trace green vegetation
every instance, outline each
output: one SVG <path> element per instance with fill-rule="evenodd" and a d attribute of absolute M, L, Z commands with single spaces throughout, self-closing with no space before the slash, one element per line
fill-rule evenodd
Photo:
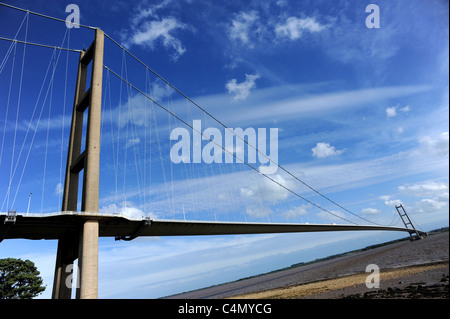
<path fill-rule="evenodd" d="M 37 296 L 45 290 L 45 286 L 43 286 L 43 282 L 39 272 L 32 261 L 12 258 L 8 258 L 4 259 L 0 259 L 0 299 L 31 299 Z"/>

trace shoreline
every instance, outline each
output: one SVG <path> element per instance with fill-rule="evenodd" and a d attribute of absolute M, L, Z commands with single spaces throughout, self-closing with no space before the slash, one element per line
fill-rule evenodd
<path fill-rule="evenodd" d="M 380 283 L 379 288 L 367 288 L 365 283 L 369 273 L 361 273 L 349 275 L 331 279 L 320 280 L 303 284 L 273 289 L 252 293 L 237 295 L 226 299 L 339 299 L 343 298 L 358 299 L 369 299 L 398 298 L 402 299 L 417 298 L 448 298 L 449 284 L 449 262 L 447 261 L 425 264 L 380 270 Z"/>
<path fill-rule="evenodd" d="M 306 297 L 297 296 L 288 298 L 341 298 L 348 296 L 367 293 L 374 290 L 366 287 L 365 282 L 369 273 L 365 272 L 368 265 L 375 264 L 380 272 L 380 289 L 405 289 L 407 285 L 398 283 L 401 282 L 411 284 L 423 282 L 430 286 L 434 280 L 434 284 L 440 284 L 441 277 L 445 272 L 448 276 L 449 245 L 449 232 L 446 231 L 428 235 L 425 239 L 412 241 L 404 240 L 388 244 L 379 245 L 369 249 L 362 249 L 356 252 L 340 255 L 332 259 L 325 258 L 315 262 L 288 268 L 223 284 L 165 297 L 162 299 L 221 299 L 237 297 L 242 298 L 263 292 L 281 290 L 291 287 L 304 287 L 309 284 L 316 284 L 315 294 L 311 293 Z M 339 293 L 339 288 L 324 290 L 319 286 L 325 283 L 331 284 L 333 280 L 341 281 L 346 279 L 355 281 L 350 285 L 345 285 L 341 283 L 343 292 Z M 442 265 L 439 275 L 434 273 L 429 267 L 437 264 Z M 404 273 L 393 276 L 394 272 L 402 269 Z M 351 276 L 360 276 L 360 278 Z"/>

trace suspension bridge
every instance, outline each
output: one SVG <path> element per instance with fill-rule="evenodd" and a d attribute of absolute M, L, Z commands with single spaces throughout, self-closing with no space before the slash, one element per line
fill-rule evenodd
<path fill-rule="evenodd" d="M 67 27 L 59 45 L 29 40 L 30 16 L 62 23 L 64 20 L 1 3 L 2 7 L 24 14 L 15 35 L 0 37 L 8 45 L 0 67 L 2 103 L 6 103 L 1 144 L 0 167 L 3 176 L 1 192 L 3 196 L 0 217 L 0 239 L 39 239 L 58 240 L 55 273 L 52 298 L 71 298 L 72 289 L 65 284 L 70 274 L 65 269 L 78 258 L 80 282 L 76 298 L 98 298 L 98 237 L 112 237 L 118 240 L 130 240 L 142 236 L 179 236 L 341 231 L 397 231 L 409 233 L 412 238 L 420 238 L 424 233 L 414 227 L 402 205 L 397 207 L 403 226 L 383 225 L 349 210 L 309 184 L 295 172 L 275 161 L 247 138 L 238 134 L 210 112 L 183 93 L 101 29 L 84 25 L 77 25 L 90 33 L 92 44 L 87 48 L 71 48 L 71 28 Z M 175 164 L 167 157 L 173 144 L 164 138 L 177 124 L 190 129 L 215 149 L 234 158 L 236 164 L 183 162 Z M 205 124 L 221 128 L 244 146 L 278 169 L 278 174 L 267 174 L 234 149 L 226 147 L 192 124 L 195 119 L 202 119 Z M 27 75 L 26 64 L 38 55 L 47 58 L 48 66 L 42 68 L 42 74 Z M 307 210 L 329 217 L 330 223 L 304 221 Z M 32 194 L 38 194 L 38 180 L 42 180 L 40 209 L 34 205 L 30 208 Z M 29 82 L 42 84 L 35 90 L 26 88 Z M 71 116 L 66 100 L 72 96 L 73 100 Z M 56 184 L 55 194 L 49 194 L 50 183 Z M 35 106 L 24 111 L 24 103 Z M 120 60 L 120 69 L 113 69 Z M 67 160 L 64 169 L 63 156 Z M 43 58 L 38 62 L 44 66 Z"/>

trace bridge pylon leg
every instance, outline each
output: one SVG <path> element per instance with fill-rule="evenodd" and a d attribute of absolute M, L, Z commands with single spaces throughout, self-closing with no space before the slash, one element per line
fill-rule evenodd
<path fill-rule="evenodd" d="M 80 285 L 76 295 L 77 299 L 96 299 L 98 296 L 98 240 L 99 224 L 97 220 L 86 220 L 80 233 L 79 258 L 78 262 L 79 268 L 79 281 Z"/>
<path fill-rule="evenodd" d="M 78 237 L 74 234 L 70 234 L 58 240 L 57 257 L 56 262 L 52 296 L 53 299 L 70 299 L 72 292 L 72 282 L 73 262 L 77 259 L 78 253 Z"/>
<path fill-rule="evenodd" d="M 96 28 L 95 39 L 87 51 L 82 51 L 80 55 L 75 93 L 66 169 L 63 197 L 62 211 L 77 211 L 79 174 L 83 170 L 83 183 L 81 199 L 81 212 L 98 213 L 99 207 L 99 184 L 101 117 L 102 78 L 103 74 L 104 32 Z M 75 240 L 68 241 L 60 237 L 58 244 L 58 252 L 55 271 L 53 298 L 71 298 L 71 288 L 67 287 L 66 282 L 71 273 L 67 274 L 65 268 L 78 257 L 79 281 L 80 285 L 77 289 L 76 298 L 94 299 L 98 297 L 98 249 L 99 223 L 97 219 L 90 217 L 79 224 Z M 83 113 L 88 110 L 85 149 L 81 153 L 81 146 L 83 131 Z M 86 89 L 88 64 L 92 64 L 90 88 Z M 71 254 L 75 250 L 78 254 Z"/>

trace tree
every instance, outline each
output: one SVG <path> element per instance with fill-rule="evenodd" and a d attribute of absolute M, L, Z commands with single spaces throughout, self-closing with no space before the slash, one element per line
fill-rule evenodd
<path fill-rule="evenodd" d="M 0 259 L 0 299 L 30 299 L 37 296 L 44 291 L 46 287 L 42 285 L 44 284 L 39 272 L 32 261 L 12 258 L 8 258 L 4 259 Z"/>

